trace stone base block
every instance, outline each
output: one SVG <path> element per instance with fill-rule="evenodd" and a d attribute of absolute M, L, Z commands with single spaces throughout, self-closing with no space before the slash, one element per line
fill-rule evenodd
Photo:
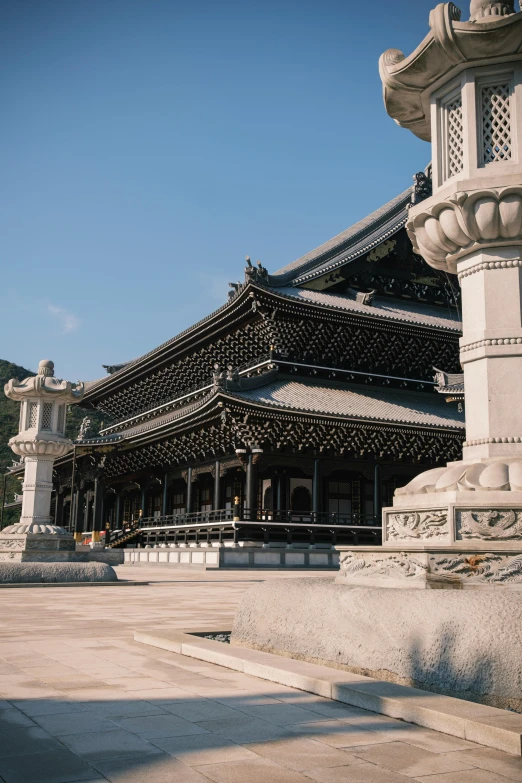
<path fill-rule="evenodd" d="M 77 562 L 87 560 L 87 556 L 76 552 L 76 543 L 72 535 L 62 535 L 42 533 L 24 533 L 20 534 L 2 533 L 0 537 L 0 562 L 47 562 L 58 561 L 63 562 L 70 561 Z"/>
<path fill-rule="evenodd" d="M 1 562 L 0 567 L 0 583 L 55 583 L 78 582 L 117 582 L 118 578 L 115 571 L 110 565 L 94 562 Z"/>
<path fill-rule="evenodd" d="M 361 547 L 354 549 L 340 548 L 340 571 L 336 581 L 341 584 L 409 589 L 464 589 L 507 588 L 513 590 L 522 590 L 522 549 L 518 552 L 509 549 L 505 551 L 464 551 L 448 548 L 429 547 L 406 551 L 400 548 L 386 547 Z"/>
<path fill-rule="evenodd" d="M 232 644 L 321 664 L 371 677 L 522 712 L 522 665 L 520 653 L 522 646 L 522 593 L 515 591 L 442 591 L 394 590 L 354 587 L 337 584 L 332 578 L 302 578 L 266 581 L 251 588 L 243 597 L 236 614 L 232 635 Z"/>

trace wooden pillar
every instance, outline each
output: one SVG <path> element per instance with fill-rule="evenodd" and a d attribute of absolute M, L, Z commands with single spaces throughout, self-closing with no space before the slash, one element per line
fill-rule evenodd
<path fill-rule="evenodd" d="M 186 514 L 192 513 L 193 507 L 193 492 L 192 471 L 192 467 L 187 468 L 187 476 L 186 483 L 187 481 L 186 500 Z"/>
<path fill-rule="evenodd" d="M 140 507 L 141 515 L 140 513 L 141 518 L 146 516 L 147 496 L 147 485 L 145 483 L 141 488 Z"/>
<path fill-rule="evenodd" d="M 213 487 L 213 508 L 215 512 L 220 509 L 221 500 L 220 495 L 220 463 L 218 459 L 215 462 L 214 489 Z"/>
<path fill-rule="evenodd" d="M 92 502 L 92 491 L 88 490 L 85 494 L 85 502 L 84 525 L 84 531 L 88 532 L 90 530 L 91 526 Z"/>
<path fill-rule="evenodd" d="M 168 513 L 168 491 L 169 485 L 168 478 L 168 474 L 166 471 L 163 477 L 162 496 L 162 516 L 166 516 Z"/>
<path fill-rule="evenodd" d="M 378 525 L 382 524 L 382 476 L 381 465 L 375 462 L 374 469 L 374 480 L 373 495 L 374 503 L 373 501 L 374 509 L 374 524 Z"/>
<path fill-rule="evenodd" d="M 247 519 L 254 520 L 257 518 L 257 467 L 251 452 L 248 456 L 246 482 L 246 499 Z"/>
<path fill-rule="evenodd" d="M 319 515 L 322 510 L 322 480 L 321 461 L 315 458 L 314 463 L 313 479 L 312 494 L 312 510 L 314 515 Z"/>
<path fill-rule="evenodd" d="M 286 477 L 284 474 L 280 474 L 278 478 L 277 491 L 277 507 L 278 511 L 286 510 Z"/>
<path fill-rule="evenodd" d="M 115 512 L 114 529 L 121 529 L 122 525 L 123 500 L 123 499 L 121 491 L 116 493 L 116 499 Z"/>
<path fill-rule="evenodd" d="M 85 489 L 81 487 L 75 492 L 74 513 L 74 526 L 75 538 L 78 543 L 82 543 L 82 533 L 84 529 L 84 515 L 85 493 Z"/>
<path fill-rule="evenodd" d="M 100 477 L 96 477 L 94 481 L 93 513 L 92 528 L 92 542 L 100 542 L 100 532 L 102 528 L 103 501 L 104 487 L 104 480 Z"/>

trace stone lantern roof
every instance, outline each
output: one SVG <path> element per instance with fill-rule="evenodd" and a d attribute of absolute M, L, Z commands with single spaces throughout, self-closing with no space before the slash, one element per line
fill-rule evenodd
<path fill-rule="evenodd" d="M 81 381 L 75 384 L 54 377 L 54 363 L 49 360 L 42 360 L 39 364 L 38 374 L 20 382 L 16 379 L 12 379 L 5 385 L 4 390 L 7 397 L 15 401 L 20 402 L 30 397 L 50 397 L 54 400 L 69 403 L 79 402 L 82 398 L 84 393 L 84 385 Z"/>
<path fill-rule="evenodd" d="M 399 125 L 408 129 L 424 141 L 431 141 L 430 94 L 442 83 L 447 82 L 469 65 L 479 65 L 521 59 L 520 44 L 522 37 L 522 13 L 515 13 L 514 0 L 491 2 L 487 0 L 471 0 L 470 21 L 461 22 L 461 11 L 452 3 L 441 3 L 431 11 L 429 19 L 430 31 L 413 53 L 406 57 L 399 49 L 387 49 L 380 58 L 379 66 L 386 109 Z"/>

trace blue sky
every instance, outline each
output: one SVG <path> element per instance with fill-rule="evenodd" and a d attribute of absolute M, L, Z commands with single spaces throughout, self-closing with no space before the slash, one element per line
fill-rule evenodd
<path fill-rule="evenodd" d="M 332 237 L 404 189 L 431 158 L 429 146 L 396 126 L 383 109 L 377 64 L 380 53 L 391 46 L 410 52 L 428 31 L 428 14 L 435 0 L 343 0 L 259 0 L 0 0 L 0 174 L 2 185 L 0 216 L 1 286 L 0 357 L 34 369 L 41 358 L 52 358 L 61 378 L 90 380 L 104 375 L 101 364 L 121 362 L 143 354 L 224 303 L 230 280 L 242 280 L 245 254 L 274 271 Z"/>

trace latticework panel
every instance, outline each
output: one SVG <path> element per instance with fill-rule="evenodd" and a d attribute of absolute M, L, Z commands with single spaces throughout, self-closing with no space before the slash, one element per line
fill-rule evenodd
<path fill-rule="evenodd" d="M 57 424 L 57 428 L 58 432 L 63 433 L 64 429 L 65 419 L 65 405 L 59 405 L 58 407 Z"/>
<path fill-rule="evenodd" d="M 459 173 L 463 169 L 464 151 L 463 117 L 462 106 L 462 98 L 460 94 L 445 105 L 446 118 L 447 164 L 447 178 L 451 177 Z"/>
<path fill-rule="evenodd" d="M 274 341 L 279 352 L 287 355 L 291 361 L 356 370 L 374 372 L 422 380 L 432 380 L 434 366 L 451 367 L 453 372 L 460 372 L 457 340 L 438 340 L 421 333 L 409 334 L 398 331 L 328 322 L 309 319 L 305 320 L 279 317 L 273 320 Z"/>
<path fill-rule="evenodd" d="M 53 407 L 52 403 L 44 403 L 43 407 L 42 418 L 42 424 L 41 426 L 42 430 L 52 430 L 52 411 Z"/>
<path fill-rule="evenodd" d="M 34 402 L 30 402 L 28 412 L 28 428 L 36 428 L 38 425 L 38 403 Z"/>
<path fill-rule="evenodd" d="M 511 137 L 510 86 L 509 82 L 494 85 L 486 85 L 481 88 L 483 160 L 484 163 L 504 161 L 511 159 L 512 142 Z"/>

